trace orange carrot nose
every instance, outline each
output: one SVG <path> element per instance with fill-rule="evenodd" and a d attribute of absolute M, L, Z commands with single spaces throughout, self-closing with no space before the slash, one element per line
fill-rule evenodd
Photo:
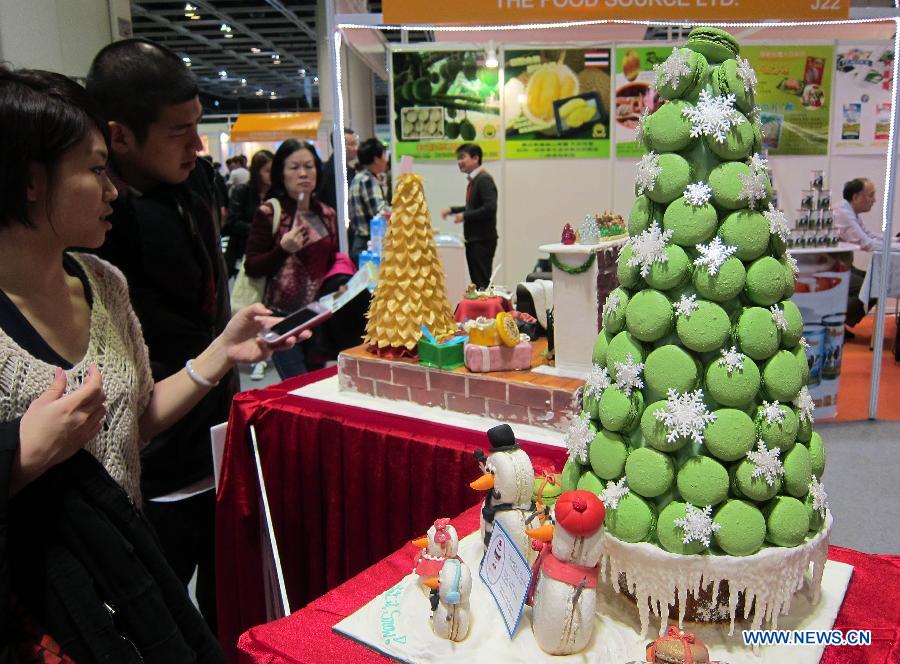
<path fill-rule="evenodd" d="M 411 543 L 418 548 L 426 548 L 428 544 L 428 536 L 424 536 L 413 540 L 412 539 Z"/>
<path fill-rule="evenodd" d="M 430 577 L 422 580 L 423 585 L 435 590 L 439 589 L 439 577 Z"/>
<path fill-rule="evenodd" d="M 470 482 L 470 487 L 479 491 L 486 491 L 492 489 L 494 486 L 494 475 L 491 473 L 486 473 L 479 478 L 471 483 Z"/>
<path fill-rule="evenodd" d="M 554 526 L 550 524 L 545 524 L 536 528 L 526 530 L 526 535 L 532 539 L 546 543 L 552 542 Z"/>

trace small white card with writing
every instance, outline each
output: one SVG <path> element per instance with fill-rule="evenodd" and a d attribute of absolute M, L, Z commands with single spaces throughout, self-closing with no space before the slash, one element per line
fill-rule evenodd
<path fill-rule="evenodd" d="M 482 561 L 479 574 L 497 604 L 511 639 L 515 633 L 523 611 L 531 576 L 531 568 L 511 539 L 508 533 L 496 519 L 493 525 L 492 535 Z"/>

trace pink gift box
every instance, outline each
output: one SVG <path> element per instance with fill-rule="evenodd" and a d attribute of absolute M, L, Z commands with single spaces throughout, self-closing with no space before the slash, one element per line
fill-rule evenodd
<path fill-rule="evenodd" d="M 530 342 L 520 342 L 516 347 L 501 346 L 488 347 L 471 344 L 465 344 L 464 353 L 465 366 L 472 372 L 485 372 L 519 370 L 527 370 L 531 368 L 532 346 Z"/>

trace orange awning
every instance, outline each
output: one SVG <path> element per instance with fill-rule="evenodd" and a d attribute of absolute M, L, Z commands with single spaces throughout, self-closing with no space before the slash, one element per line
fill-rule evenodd
<path fill-rule="evenodd" d="M 312 140 L 317 138 L 318 129 L 322 116 L 321 112 L 299 112 L 297 113 L 263 113 L 241 114 L 232 126 L 230 137 L 231 142 L 261 141 L 280 141 L 290 138 L 298 138 Z"/>

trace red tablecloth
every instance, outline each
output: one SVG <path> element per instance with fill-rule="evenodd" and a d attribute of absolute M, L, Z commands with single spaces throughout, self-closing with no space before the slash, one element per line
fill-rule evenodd
<path fill-rule="evenodd" d="M 294 611 L 390 554 L 407 540 L 423 534 L 436 518 L 458 514 L 480 499 L 467 485 L 480 474 L 472 450 L 488 447 L 485 433 L 286 394 L 291 390 L 335 374 L 334 368 L 302 376 L 271 388 L 241 393 L 235 399 L 231 412 L 217 498 L 216 522 L 218 623 L 220 640 L 232 661 L 236 660 L 235 644 L 243 631 L 266 621 L 261 550 L 258 482 L 247 430 L 251 422 L 256 428 L 264 477 L 291 607 Z M 553 464 L 561 470 L 566 450 L 521 441 L 538 469 Z"/>
<path fill-rule="evenodd" d="M 454 313 L 454 318 L 456 322 L 462 322 L 480 317 L 484 317 L 493 319 L 502 311 L 508 312 L 512 310 L 512 306 L 509 299 L 498 296 L 472 299 L 465 298 L 459 302 Z"/>
<path fill-rule="evenodd" d="M 332 631 L 332 626 L 396 583 L 410 571 L 417 550 L 410 544 L 290 616 L 249 630 L 240 637 L 240 663 L 266 663 L 285 662 L 358 664 L 387 662 L 389 659 Z M 872 629 L 873 643 L 870 647 L 827 647 L 820 664 L 895 664 L 900 661 L 900 603 L 897 599 L 900 588 L 900 556 L 875 556 L 839 547 L 830 547 L 828 558 L 853 565 L 855 570 L 834 629 Z M 462 536 L 478 527 L 478 505 L 455 518 L 452 522 Z"/>

